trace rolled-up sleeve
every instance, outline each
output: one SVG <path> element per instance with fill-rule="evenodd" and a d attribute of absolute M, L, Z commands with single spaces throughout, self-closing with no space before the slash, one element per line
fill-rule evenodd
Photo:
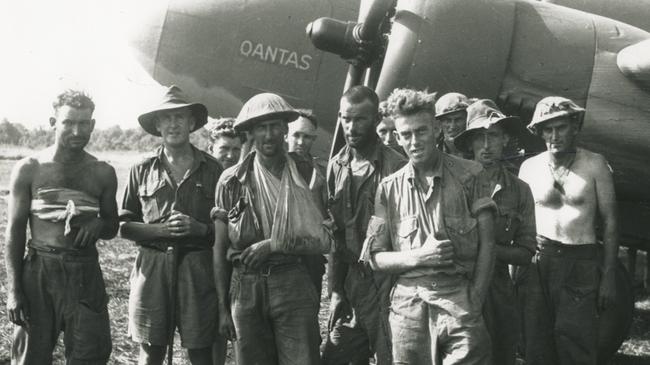
<path fill-rule="evenodd" d="M 384 185 L 380 184 L 377 190 L 375 200 L 375 214 L 370 218 L 366 233 L 366 238 L 363 245 L 359 259 L 359 262 L 366 263 L 370 263 L 372 259 L 372 254 L 379 252 L 391 251 L 392 249 L 391 239 L 388 227 L 387 204 L 387 198 L 385 192 Z"/>
<path fill-rule="evenodd" d="M 119 221 L 128 221 L 143 222 L 142 208 L 139 195 L 138 194 L 140 183 L 138 176 L 139 169 L 138 166 L 134 166 L 130 170 L 128 183 L 125 188 L 121 206 L 119 212 Z"/>
<path fill-rule="evenodd" d="M 210 215 L 212 220 L 214 221 L 218 220 L 224 223 L 228 224 L 228 213 L 232 206 L 231 201 L 231 194 L 228 193 L 227 188 L 226 182 L 224 181 L 224 177 L 223 175 L 218 181 L 215 187 L 215 203 Z"/>
<path fill-rule="evenodd" d="M 468 201 L 471 210 L 471 214 L 476 217 L 481 210 L 490 210 L 495 214 L 498 210 L 497 204 L 491 197 L 492 189 L 492 185 L 485 171 L 483 170 L 473 177 L 470 182 L 468 191 L 469 203 Z"/>

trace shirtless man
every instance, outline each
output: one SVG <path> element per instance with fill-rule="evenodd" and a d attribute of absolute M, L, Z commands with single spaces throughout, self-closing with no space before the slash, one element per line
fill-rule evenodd
<path fill-rule="evenodd" d="M 55 133 L 54 145 L 17 163 L 11 173 L 5 256 L 7 271 L 8 298 L 7 303 L 9 319 L 16 324 L 11 357 L 14 364 L 49 364 L 60 332 L 64 331 L 65 356 L 68 363 L 106 364 L 111 351 L 110 327 L 107 308 L 108 299 L 105 289 L 95 244 L 98 239 L 112 239 L 118 230 L 117 211 L 115 197 L 117 182 L 114 168 L 84 151 L 96 122 L 92 118 L 94 103 L 88 96 L 79 91 L 67 90 L 58 96 L 53 104 L 55 114 L 49 119 Z M 28 222 L 31 236 L 28 241 L 26 233 Z"/>
<path fill-rule="evenodd" d="M 529 184 L 534 197 L 538 247 L 531 272 L 526 305 L 526 364 L 597 364 L 599 313 L 615 301 L 615 271 L 618 251 L 616 201 L 611 170 L 601 155 L 576 147 L 577 136 L 581 128 L 584 110 L 570 100 L 560 97 L 547 97 L 538 103 L 529 129 L 543 138 L 547 146 L 547 151 L 524 162 L 520 171 L 520 178 Z M 598 243 L 596 221 L 602 222 L 603 244 Z"/>

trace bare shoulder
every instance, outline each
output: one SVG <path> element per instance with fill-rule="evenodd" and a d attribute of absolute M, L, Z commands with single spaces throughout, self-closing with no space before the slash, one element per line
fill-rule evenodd
<path fill-rule="evenodd" d="M 580 165 L 579 168 L 593 176 L 598 176 L 609 175 L 613 172 L 605 157 L 600 154 L 583 149 L 578 149 L 578 161 L 580 161 Z"/>
<path fill-rule="evenodd" d="M 525 177 L 534 172 L 539 170 L 540 166 L 546 165 L 547 158 L 545 155 L 546 151 L 541 153 L 527 159 L 521 164 L 519 172 L 519 176 L 522 180 L 526 180 Z"/>
<path fill-rule="evenodd" d="M 24 158 L 16 162 L 11 171 L 11 181 L 19 181 L 23 182 L 27 181 L 31 181 L 39 169 L 40 163 L 38 155 L 32 155 Z"/>
<path fill-rule="evenodd" d="M 97 160 L 96 158 L 93 160 L 87 160 L 91 170 L 98 180 L 104 184 L 116 183 L 116 174 L 115 170 L 112 165 L 105 161 Z"/>

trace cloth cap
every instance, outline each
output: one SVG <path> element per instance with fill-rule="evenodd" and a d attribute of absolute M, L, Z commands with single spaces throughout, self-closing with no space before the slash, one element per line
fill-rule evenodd
<path fill-rule="evenodd" d="M 442 96 L 436 101 L 435 106 L 435 117 L 439 118 L 449 114 L 465 110 L 469 106 L 469 102 L 467 97 L 463 94 L 452 92 L 453 93 L 448 93 Z"/>
<path fill-rule="evenodd" d="M 578 115 L 580 128 L 582 124 L 582 118 L 584 115 L 585 109 L 579 106 L 571 100 L 560 96 L 551 96 L 540 100 L 537 104 L 530 123 L 527 127 L 531 132 L 536 133 L 539 125 L 554 119 L 567 116 Z"/>
<path fill-rule="evenodd" d="M 254 96 L 245 103 L 236 119 L 234 128 L 241 131 L 245 131 L 251 129 L 256 122 L 267 120 L 278 119 L 286 120 L 288 122 L 295 120 L 300 114 L 285 100 L 277 94 L 269 93 L 263 93 Z"/>
<path fill-rule="evenodd" d="M 188 107 L 193 114 L 195 123 L 192 132 L 197 130 L 204 126 L 207 122 L 207 109 L 202 103 L 189 103 L 179 86 L 173 85 L 168 88 L 159 104 L 148 111 L 142 114 L 138 117 L 138 121 L 142 128 L 148 133 L 157 136 L 162 136 L 156 129 L 155 122 L 155 113 L 159 111 L 170 110 L 186 107 Z"/>
<path fill-rule="evenodd" d="M 478 129 L 487 129 L 494 125 L 498 125 L 502 127 L 507 134 L 513 137 L 520 137 L 527 132 L 525 128 L 518 117 L 514 116 L 506 116 L 501 112 L 492 100 L 487 99 L 483 99 L 475 102 L 467 108 L 467 126 L 465 130 L 454 139 L 454 143 L 458 149 L 465 151 L 469 151 L 469 147 L 471 142 L 471 137 Z"/>

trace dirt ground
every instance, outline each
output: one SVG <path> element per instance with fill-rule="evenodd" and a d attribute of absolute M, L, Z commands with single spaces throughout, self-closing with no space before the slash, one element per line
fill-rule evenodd
<path fill-rule="evenodd" d="M 113 350 L 109 364 L 135 364 L 137 359 L 137 347 L 127 336 L 127 309 L 130 271 L 137 251 L 131 242 L 118 238 L 108 241 L 99 241 L 100 260 L 110 300 L 109 305 L 113 343 Z M 613 364 L 624 365 L 650 364 L 650 292 L 639 287 L 637 291 L 637 296 L 634 320 L 629 339 L 623 344 Z M 3 263 L 0 276 L 0 364 L 9 364 L 12 330 L 12 326 L 6 318 L 6 275 Z M 15 161 L 0 160 L 0 244 L 0 254 L 4 253 L 6 221 L 6 203 L 7 185 L 10 169 Z M 134 156 L 130 154 L 113 153 L 100 156 L 115 166 L 120 184 L 117 200 L 121 200 L 122 188 L 128 173 L 128 167 L 134 160 Z M 323 335 L 327 320 L 328 298 L 323 294 L 319 321 Z M 184 353 L 177 346 L 175 364 L 189 364 Z M 645 255 L 639 254 L 637 267 L 636 280 L 640 282 Z M 57 346 L 55 364 L 63 364 L 62 346 Z M 235 364 L 229 353 L 227 364 Z M 623 259 L 626 250 L 621 248 Z M 178 346 L 179 338 L 175 342 Z"/>

